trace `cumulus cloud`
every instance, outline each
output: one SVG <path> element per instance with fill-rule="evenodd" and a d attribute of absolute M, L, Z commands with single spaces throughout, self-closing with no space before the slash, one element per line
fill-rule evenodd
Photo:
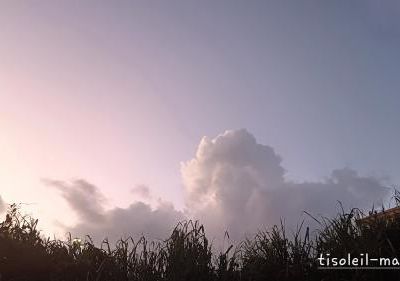
<path fill-rule="evenodd" d="M 211 236 L 217 239 L 227 230 L 234 240 L 242 239 L 244 234 L 251 234 L 259 229 L 279 224 L 281 218 L 285 219 L 287 226 L 293 228 L 305 218 L 307 224 L 311 224 L 313 220 L 304 214 L 304 210 L 316 215 L 330 216 L 337 212 L 337 201 L 342 202 L 345 207 L 369 208 L 374 204 L 381 204 L 390 191 L 377 178 L 361 176 L 355 171 L 347 168 L 334 170 L 328 178 L 321 182 L 308 182 L 296 183 L 284 179 L 285 171 L 281 164 L 281 158 L 272 147 L 257 143 L 255 137 L 245 130 L 225 131 L 227 132 L 212 139 L 205 137 L 201 140 L 194 158 L 181 164 L 181 173 L 184 186 L 185 204 L 185 212 L 177 211 L 171 203 L 158 200 L 158 205 L 154 207 L 145 201 L 153 201 L 149 186 L 139 185 L 130 190 L 136 195 L 136 201 L 126 208 L 105 209 L 104 205 L 106 201 L 105 197 L 96 186 L 84 180 L 69 182 L 47 180 L 48 184 L 58 189 L 71 207 L 78 215 L 79 221 L 70 231 L 77 235 L 89 234 L 98 239 L 108 237 L 115 240 L 123 236 L 144 234 L 151 238 L 165 239 L 179 221 L 189 218 L 198 219 L 203 223 Z"/>
<path fill-rule="evenodd" d="M 171 203 L 160 201 L 157 207 L 153 210 L 148 204 L 141 202 L 136 202 L 125 208 L 115 208 L 108 210 L 104 209 L 105 197 L 96 186 L 83 180 L 78 180 L 71 182 L 66 182 L 50 180 L 46 180 L 47 184 L 56 188 L 60 191 L 63 197 L 73 210 L 79 216 L 79 221 L 76 225 L 69 229 L 74 235 L 81 236 L 88 234 L 98 242 L 107 237 L 111 241 L 115 241 L 120 238 L 131 236 L 136 236 L 145 235 L 152 239 L 166 239 L 176 224 L 184 218 L 183 214 L 175 209 Z"/>
<path fill-rule="evenodd" d="M 279 223 L 283 217 L 289 226 L 293 226 L 300 222 L 304 210 L 317 215 L 330 215 L 337 211 L 337 201 L 342 202 L 344 206 L 366 208 L 370 208 L 373 203 L 378 204 L 387 196 L 388 190 L 376 178 L 359 176 L 356 171 L 346 168 L 333 171 L 329 178 L 322 182 L 311 182 L 297 183 L 286 181 L 284 177 L 284 170 L 281 164 L 281 159 L 271 147 L 257 143 L 255 138 L 250 133 L 244 130 L 227 131 L 223 134 L 213 139 L 205 137 L 201 140 L 195 157 L 181 166 L 181 172 L 185 188 L 186 207 L 191 216 L 198 218 L 208 226 L 212 233 L 222 233 L 226 230 L 234 237 L 239 238 L 245 233 L 251 233 L 260 228 L 267 227 Z"/>

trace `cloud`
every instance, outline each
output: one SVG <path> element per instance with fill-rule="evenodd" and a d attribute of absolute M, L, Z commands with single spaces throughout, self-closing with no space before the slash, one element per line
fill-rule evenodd
<path fill-rule="evenodd" d="M 294 226 L 300 222 L 303 211 L 308 211 L 316 215 L 333 215 L 337 210 L 337 201 L 341 201 L 344 206 L 351 207 L 370 208 L 373 203 L 380 204 L 387 195 L 389 190 L 373 177 L 361 177 L 353 170 L 348 168 L 336 170 L 323 182 L 311 182 L 297 183 L 286 181 L 284 177 L 284 170 L 281 164 L 281 159 L 271 147 L 257 143 L 255 138 L 245 129 L 232 131 L 227 131 L 213 139 L 205 137 L 201 140 L 195 157 L 181 166 L 181 172 L 185 188 L 186 208 L 190 215 L 199 219 L 207 225 L 211 233 L 222 233 L 226 230 L 234 237 L 241 238 L 244 233 L 251 233 L 260 228 L 269 227 L 280 222 L 280 218 L 285 218 L 287 225 Z"/>
<path fill-rule="evenodd" d="M 47 184 L 56 188 L 60 191 L 63 197 L 79 218 L 79 222 L 74 226 L 68 229 L 72 234 L 81 237 L 88 234 L 97 242 L 101 241 L 107 237 L 111 241 L 130 236 L 137 236 L 145 235 L 151 239 L 165 239 L 172 231 L 176 224 L 184 219 L 183 214 L 175 209 L 172 204 L 164 201 L 159 201 L 158 206 L 153 210 L 149 204 L 141 202 L 136 202 L 125 208 L 115 208 L 108 210 L 104 209 L 105 198 L 96 186 L 84 180 L 78 180 L 71 182 L 66 182 L 50 180 L 46 180 Z M 140 191 L 145 191 L 141 187 Z"/>
<path fill-rule="evenodd" d="M 57 188 L 70 206 L 78 214 L 79 222 L 68 230 L 79 237 L 90 233 L 98 242 L 105 237 L 115 240 L 123 236 L 146 234 L 150 239 L 166 239 L 178 222 L 188 218 L 197 219 L 206 226 L 207 231 L 216 242 L 227 231 L 234 240 L 242 239 L 244 234 L 252 234 L 258 229 L 281 223 L 279 219 L 284 218 L 288 227 L 292 228 L 303 219 L 308 219 L 307 224 L 312 224 L 312 219 L 304 215 L 303 211 L 307 211 L 315 215 L 331 216 L 337 212 L 337 202 L 341 201 L 345 207 L 369 208 L 374 204 L 381 204 L 389 192 L 377 178 L 360 176 L 356 171 L 347 168 L 334 170 L 329 177 L 322 182 L 306 182 L 298 183 L 285 180 L 285 171 L 281 164 L 281 158 L 272 147 L 258 143 L 253 135 L 244 130 L 227 131 L 213 139 L 205 137 L 200 142 L 195 157 L 181 165 L 181 173 L 184 186 L 185 212 L 177 211 L 172 204 L 159 199 L 155 207 L 142 201 L 153 201 L 149 186 L 139 185 L 131 190 L 137 196 L 136 201 L 126 208 L 105 209 L 104 205 L 106 201 L 105 197 L 96 186 L 84 180 L 69 182 L 46 180 L 47 184 Z"/>
<path fill-rule="evenodd" d="M 61 193 L 63 197 L 68 203 L 72 209 L 76 212 L 81 220 L 86 222 L 89 224 L 96 224 L 104 222 L 104 217 L 105 211 L 103 205 L 106 200 L 104 196 L 100 193 L 97 187 L 91 184 L 84 180 L 77 180 L 71 183 L 64 182 L 55 180 L 44 180 L 46 184 L 57 188 Z"/>
<path fill-rule="evenodd" d="M 152 198 L 151 191 L 150 193 L 150 189 L 147 185 L 139 184 L 141 185 L 137 185 L 133 188 L 131 190 L 132 193 L 140 198 L 140 199 L 145 200 L 151 200 Z"/>
<path fill-rule="evenodd" d="M 6 204 L 3 200 L 1 196 L 0 197 L 0 214 L 4 212 L 6 209 Z"/>

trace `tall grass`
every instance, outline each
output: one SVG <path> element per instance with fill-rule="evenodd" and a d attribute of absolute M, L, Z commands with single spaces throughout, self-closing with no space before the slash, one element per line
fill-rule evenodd
<path fill-rule="evenodd" d="M 95 246 L 89 235 L 81 239 L 73 239 L 71 235 L 65 240 L 44 238 L 37 229 L 38 220 L 21 214 L 16 205 L 11 205 L 4 221 L 0 223 L 0 280 L 67 281 L 133 280 L 148 281 L 158 280 L 163 281 L 219 281 L 298 280 L 399 280 L 400 275 L 398 270 L 318 270 L 316 260 L 320 253 L 329 253 L 333 256 L 345 256 L 349 253 L 355 255 L 368 252 L 372 256 L 398 257 L 400 249 L 400 220 L 387 221 L 382 219 L 377 219 L 368 224 L 359 223 L 359 218 L 364 216 L 357 208 L 346 212 L 342 209 L 335 217 L 316 219 L 320 227 L 315 235 L 310 235 L 309 229 L 302 224 L 293 232 L 288 233 L 283 222 L 279 225 L 259 232 L 236 246 L 230 245 L 223 251 L 215 253 L 212 245 L 206 236 L 204 228 L 199 222 L 189 221 L 179 223 L 165 241 L 148 241 L 144 236 L 135 241 L 132 237 L 120 240 L 113 246 L 106 240 L 99 246 Z"/>

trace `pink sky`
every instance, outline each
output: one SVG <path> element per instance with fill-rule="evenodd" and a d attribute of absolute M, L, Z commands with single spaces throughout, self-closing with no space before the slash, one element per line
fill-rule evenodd
<path fill-rule="evenodd" d="M 226 188 L 215 183 L 215 189 L 208 190 L 198 182 L 226 182 L 224 171 L 230 174 L 231 158 L 220 158 L 219 151 L 230 151 L 228 147 L 208 145 L 206 152 L 229 167 L 226 171 L 217 163 L 209 163 L 216 170 L 208 171 L 196 153 L 204 136 L 234 143 L 231 153 L 241 149 L 259 149 L 261 144 L 273 148 L 283 161 L 275 161 L 271 167 L 283 167 L 285 173 L 277 176 L 285 188 L 293 187 L 286 179 L 300 184 L 306 182 L 330 184 L 329 180 L 344 177 L 343 182 L 366 181 L 372 185 L 381 185 L 370 178 L 382 180 L 388 185 L 399 180 L 398 158 L 400 88 L 398 83 L 399 47 L 399 7 L 394 2 L 387 6 L 368 1 L 358 7 L 349 3 L 324 4 L 305 1 L 289 5 L 281 1 L 251 4 L 207 1 L 201 4 L 189 1 L 122 2 L 100 1 L 13 1 L 0 3 L 0 196 L 7 202 L 30 203 L 25 208 L 41 218 L 43 228 L 51 232 L 56 229 L 56 221 L 73 226 L 77 221 L 77 216 L 57 189 L 44 184 L 43 179 L 66 181 L 83 179 L 97 186 L 106 199 L 105 209 L 125 208 L 132 203 L 143 199 L 131 191 L 138 185 L 150 187 L 153 207 L 157 206 L 157 199 L 172 203 L 178 211 L 188 206 L 186 194 L 191 187 L 198 188 L 211 197 Z M 258 175 L 267 165 L 257 165 L 269 159 L 250 158 L 237 174 L 244 173 L 251 183 L 258 182 L 252 176 L 262 179 L 249 194 L 250 199 L 269 181 Z M 181 172 L 181 163 L 199 158 L 198 163 L 189 172 L 202 179 L 188 184 Z M 347 167 L 338 177 L 332 170 Z M 247 131 L 224 132 L 229 129 L 247 128 Z M 253 164 L 257 172 L 245 170 Z M 232 203 L 227 192 L 226 205 Z M 245 139 L 243 146 L 235 140 Z M 354 187 L 345 187 L 350 194 Z M 232 188 L 240 185 L 235 181 Z"/>

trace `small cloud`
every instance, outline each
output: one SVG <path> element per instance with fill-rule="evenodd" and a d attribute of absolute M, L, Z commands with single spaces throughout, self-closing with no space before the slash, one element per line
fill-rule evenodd
<path fill-rule="evenodd" d="M 0 197 L 0 214 L 4 212 L 6 209 L 6 204 L 3 200 L 1 196 Z"/>
<path fill-rule="evenodd" d="M 146 185 L 142 184 L 138 184 L 140 185 L 137 185 L 133 188 L 131 190 L 132 193 L 137 196 L 141 199 L 146 200 L 151 200 L 152 198 L 152 194 L 151 196 L 150 188 Z"/>
<path fill-rule="evenodd" d="M 94 223 L 100 223 L 104 221 L 104 215 L 105 211 L 103 206 L 106 201 L 105 197 L 100 192 L 97 187 L 86 181 L 82 179 L 77 180 L 70 182 L 66 182 L 55 180 L 51 180 L 47 179 L 43 181 L 48 185 L 57 188 L 61 193 L 63 197 L 74 211 L 78 214 L 81 220 L 91 224 Z"/>

